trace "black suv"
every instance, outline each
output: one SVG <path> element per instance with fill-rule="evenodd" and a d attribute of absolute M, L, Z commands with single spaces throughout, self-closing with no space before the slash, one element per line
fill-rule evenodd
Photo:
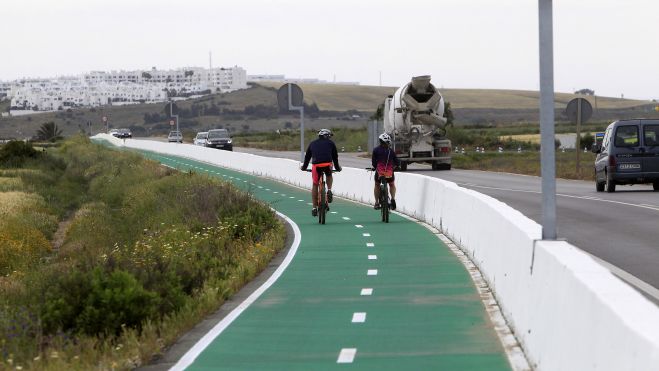
<path fill-rule="evenodd" d="M 607 128 L 601 146 L 593 146 L 593 152 L 598 153 L 595 160 L 596 186 L 597 191 L 615 192 L 616 184 L 645 184 L 652 183 L 655 191 L 659 190 L 659 120 L 641 119 L 622 120 L 611 123 Z"/>
<path fill-rule="evenodd" d="M 206 147 L 228 150 L 229 151 L 233 150 L 232 140 L 227 130 L 225 129 L 213 129 L 208 131 L 206 142 Z"/>

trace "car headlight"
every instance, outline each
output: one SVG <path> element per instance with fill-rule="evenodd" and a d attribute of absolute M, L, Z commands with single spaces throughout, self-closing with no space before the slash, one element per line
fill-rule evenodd
<path fill-rule="evenodd" d="M 232 141 L 230 138 L 227 142 L 227 144 L 231 144 L 232 142 Z"/>

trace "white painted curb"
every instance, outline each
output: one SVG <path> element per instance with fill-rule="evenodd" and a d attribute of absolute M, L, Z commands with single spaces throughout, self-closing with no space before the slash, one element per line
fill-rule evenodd
<path fill-rule="evenodd" d="M 397 178 L 398 194 L 397 202 L 399 211 L 436 227 L 453 240 L 479 268 L 495 295 L 503 312 L 533 367 L 537 370 L 646 370 L 659 369 L 659 309 L 636 291 L 621 281 L 583 252 L 566 242 L 541 242 L 541 226 L 502 202 L 444 180 L 408 173 L 398 173 Z M 190 158 L 308 188 L 310 182 L 308 173 L 301 172 L 297 161 L 224 151 L 184 144 L 172 144 L 152 141 L 120 140 L 105 134 L 95 136 L 118 145 Z M 373 203 L 372 182 L 365 170 L 345 168 L 336 177 L 333 189 L 335 195 L 363 202 Z"/>

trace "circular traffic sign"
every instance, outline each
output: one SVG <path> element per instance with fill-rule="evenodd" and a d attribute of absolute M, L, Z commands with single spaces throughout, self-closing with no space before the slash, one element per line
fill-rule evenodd
<path fill-rule="evenodd" d="M 592 106 L 587 99 L 583 98 L 575 98 L 569 102 L 566 109 L 566 113 L 568 117 L 572 123 L 577 123 L 578 115 L 578 106 L 581 102 L 581 123 L 586 122 L 592 115 L 593 111 Z"/>
<path fill-rule="evenodd" d="M 289 111 L 289 87 L 290 85 L 291 97 L 291 105 L 297 107 L 303 106 L 303 93 L 301 88 L 296 84 L 287 83 L 280 87 L 277 93 L 278 104 L 281 111 Z"/>
<path fill-rule="evenodd" d="M 103 116 L 102 119 L 103 122 L 107 122 L 107 116 Z"/>
<path fill-rule="evenodd" d="M 175 121 L 173 119 L 169 121 L 170 125 L 170 126 L 174 126 L 175 125 Z"/>

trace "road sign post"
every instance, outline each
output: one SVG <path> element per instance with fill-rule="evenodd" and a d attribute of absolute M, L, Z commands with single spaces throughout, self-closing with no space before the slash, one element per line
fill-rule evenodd
<path fill-rule="evenodd" d="M 553 55 L 553 43 L 552 0 L 539 0 L 539 58 L 540 80 L 540 113 L 541 135 L 541 165 L 542 187 L 542 240 L 556 240 L 557 236 L 556 229 L 556 191 L 555 168 L 555 147 L 554 106 Z"/>
<path fill-rule="evenodd" d="M 169 105 L 170 111 L 170 117 L 173 119 L 170 119 L 170 126 L 173 126 L 173 122 L 175 122 L 176 126 L 176 132 L 180 132 L 179 129 L 179 122 L 178 115 L 174 115 L 173 112 L 173 103 L 170 99 Z M 179 142 L 177 141 L 176 143 L 178 144 Z M 181 136 L 182 138 L 182 133 Z"/>
<path fill-rule="evenodd" d="M 579 178 L 581 174 L 580 165 L 581 129 L 581 124 L 586 122 L 592 115 L 593 110 L 588 100 L 581 98 L 575 98 L 568 103 L 566 110 L 566 114 L 571 121 L 576 124 L 576 139 L 575 143 L 576 153 L 576 173 Z"/>
<path fill-rule="evenodd" d="M 300 112 L 300 125 L 301 137 L 300 142 L 301 162 L 304 162 L 304 154 L 305 150 L 304 145 L 304 114 L 303 93 L 301 88 L 295 84 L 287 83 L 279 88 L 277 95 L 279 108 L 283 111 L 287 111 L 296 110 Z"/>
<path fill-rule="evenodd" d="M 106 116 L 102 116 L 102 121 L 106 128 L 106 133 L 110 132 L 109 131 L 108 117 Z"/>

